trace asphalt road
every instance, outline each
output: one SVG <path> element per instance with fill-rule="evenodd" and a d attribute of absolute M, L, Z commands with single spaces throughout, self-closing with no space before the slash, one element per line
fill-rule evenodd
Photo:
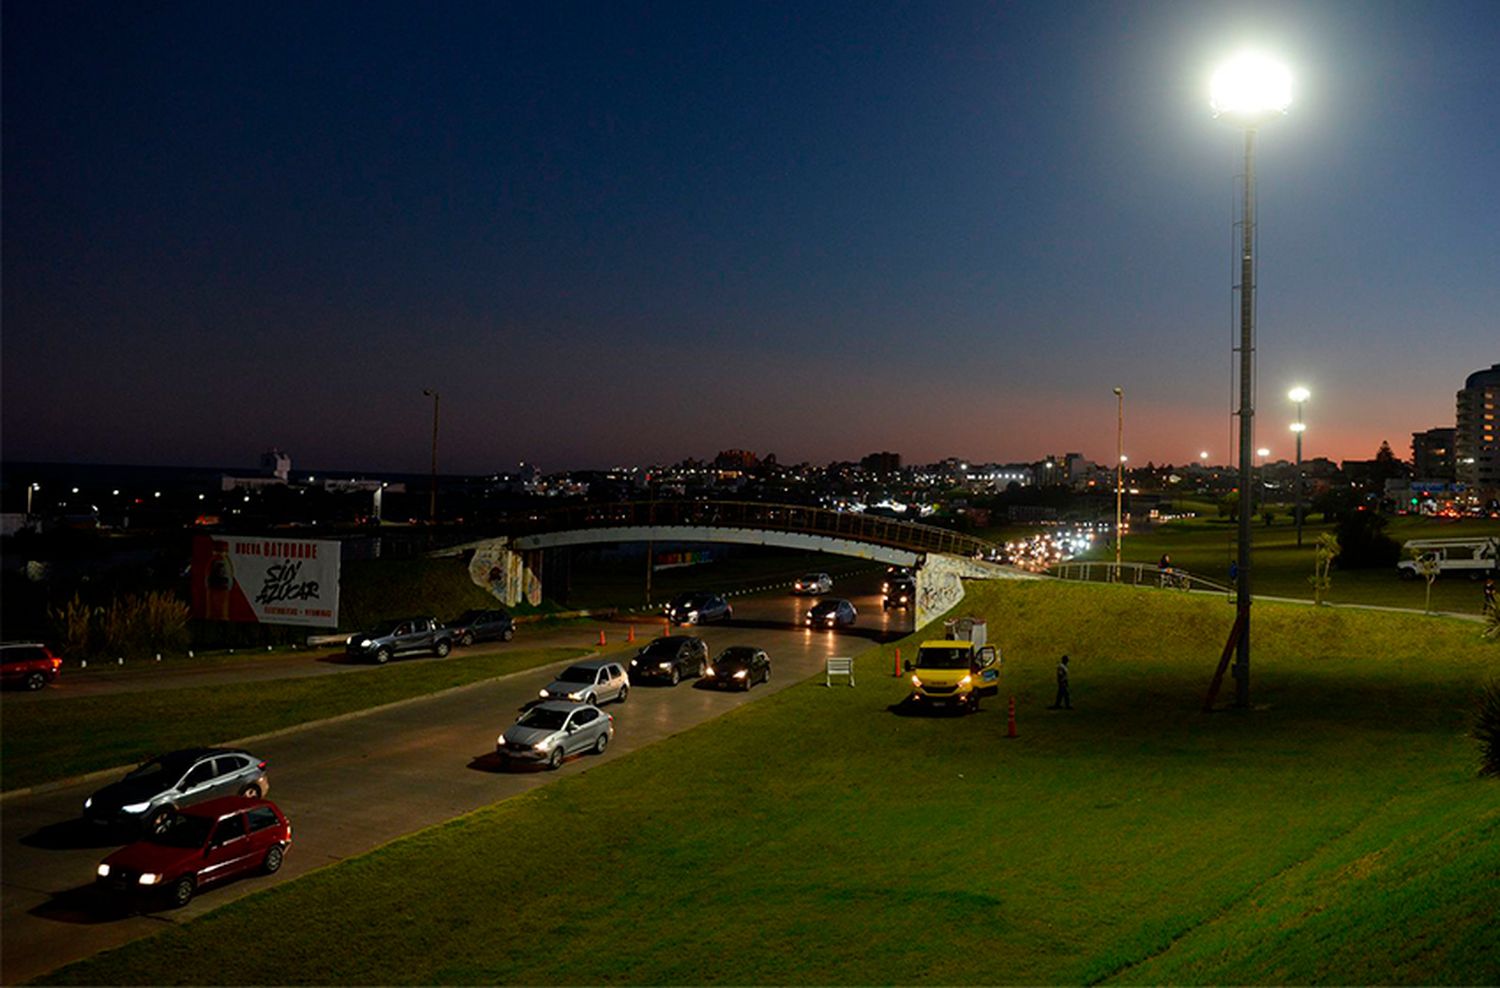
<path fill-rule="evenodd" d="M 856 654 L 872 643 L 908 634 L 912 614 L 881 611 L 878 572 L 842 580 L 833 592 L 853 600 L 861 614 L 855 627 L 837 632 L 807 630 L 800 622 L 810 600 L 781 593 L 735 598 L 733 623 L 697 629 L 714 653 L 731 644 L 752 644 L 766 649 L 772 659 L 773 679 L 748 693 L 719 693 L 684 683 L 675 688 L 637 684 L 626 702 L 605 707 L 615 717 L 616 737 L 604 756 L 576 756 L 557 772 L 500 769 L 493 755 L 495 738 L 560 666 L 526 671 L 364 715 L 282 734 L 249 746 L 270 764 L 270 796 L 294 823 L 294 842 L 278 875 L 245 879 L 205 891 L 184 909 L 126 916 L 102 907 L 92 888 L 94 866 L 120 842 L 92 831 L 78 816 L 83 799 L 102 783 L 92 783 L 6 799 L 0 809 L 0 982 L 11 985 L 207 912 L 234 899 L 373 848 L 388 841 L 629 753 L 822 671 L 825 657 Z M 622 646 L 628 621 L 605 626 L 612 644 L 601 653 L 627 658 L 635 646 Z M 557 629 L 570 638 L 557 644 L 593 645 L 597 628 Z M 177 679 L 162 677 L 156 685 L 202 685 L 202 679 L 189 674 Z M 520 635 L 511 647 L 532 647 L 538 640 Z M 637 635 L 646 641 L 657 628 L 637 625 Z M 262 676 L 255 666 L 245 666 L 245 676 Z M 309 654 L 301 662 L 316 665 L 319 657 Z"/>

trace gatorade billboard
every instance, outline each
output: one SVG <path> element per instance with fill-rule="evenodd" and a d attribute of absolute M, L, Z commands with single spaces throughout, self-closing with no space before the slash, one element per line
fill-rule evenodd
<path fill-rule="evenodd" d="M 304 540 L 234 536 L 218 537 L 200 535 L 194 539 L 191 572 L 192 613 L 195 618 L 225 621 L 329 627 L 337 627 L 341 542 L 329 540 Z"/>

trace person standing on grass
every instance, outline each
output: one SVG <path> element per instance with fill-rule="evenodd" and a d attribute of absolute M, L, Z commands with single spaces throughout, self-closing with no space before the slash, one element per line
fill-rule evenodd
<path fill-rule="evenodd" d="M 1056 670 L 1057 691 L 1055 702 L 1049 709 L 1072 709 L 1069 685 L 1069 657 L 1065 654 L 1061 658 Z"/>
<path fill-rule="evenodd" d="M 1496 613 L 1497 604 L 1496 587 L 1494 576 L 1487 577 L 1483 589 L 1483 613 L 1488 616 Z"/>

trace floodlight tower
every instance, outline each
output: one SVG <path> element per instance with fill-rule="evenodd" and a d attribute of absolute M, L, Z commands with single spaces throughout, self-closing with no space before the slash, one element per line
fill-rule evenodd
<path fill-rule="evenodd" d="M 1213 75 L 1210 87 L 1210 104 L 1216 118 L 1243 128 L 1245 135 L 1245 163 L 1241 227 L 1239 371 L 1240 384 L 1239 425 L 1239 472 L 1238 550 L 1236 566 L 1236 660 L 1233 671 L 1236 682 L 1236 708 L 1249 708 L 1251 569 L 1251 529 L 1254 434 L 1253 430 L 1255 188 L 1253 153 L 1255 133 L 1261 123 L 1284 114 L 1291 101 L 1291 76 L 1283 65 L 1263 55 L 1249 52 L 1236 55 Z"/>
<path fill-rule="evenodd" d="M 1295 507 L 1296 543 L 1299 548 L 1302 544 L 1303 491 L 1304 487 L 1302 445 L 1306 426 L 1303 420 L 1303 406 L 1311 395 L 1307 387 L 1297 386 L 1290 390 L 1288 398 L 1297 405 L 1297 421 L 1290 427 L 1296 437 L 1296 474 Z"/>

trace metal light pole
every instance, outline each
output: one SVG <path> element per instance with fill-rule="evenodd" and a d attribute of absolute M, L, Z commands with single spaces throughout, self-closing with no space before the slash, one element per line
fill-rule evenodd
<path fill-rule="evenodd" d="M 435 524 L 436 520 L 437 461 L 440 395 L 435 389 L 424 389 L 423 394 L 433 398 L 433 420 L 431 450 L 431 469 L 429 511 L 429 524 Z"/>
<path fill-rule="evenodd" d="M 1125 460 L 1123 453 L 1123 388 L 1117 387 L 1112 390 L 1117 398 L 1117 479 L 1115 525 L 1115 578 L 1119 580 L 1123 537 L 1122 518 L 1123 484 L 1123 467 Z"/>
<path fill-rule="evenodd" d="M 26 490 L 27 499 L 26 504 L 26 517 L 29 520 L 33 512 L 33 496 L 36 491 L 40 489 L 39 483 L 28 483 Z"/>
<path fill-rule="evenodd" d="M 1302 547 L 1303 503 L 1303 494 L 1304 484 L 1302 443 L 1306 427 L 1303 420 L 1303 405 L 1310 396 L 1308 388 L 1298 386 L 1289 391 L 1289 398 L 1297 405 L 1297 421 L 1290 427 L 1296 436 L 1296 474 L 1295 505 L 1296 543 L 1298 547 Z"/>
<path fill-rule="evenodd" d="M 1251 573 L 1251 528 L 1253 467 L 1254 367 L 1254 281 L 1255 207 L 1254 142 L 1258 123 L 1283 113 L 1290 102 L 1290 78 L 1285 68 L 1257 55 L 1241 55 L 1216 73 L 1211 86 L 1211 105 L 1216 117 L 1244 127 L 1244 179 L 1241 230 L 1240 268 L 1239 401 L 1239 516 L 1236 570 L 1237 638 L 1233 672 L 1236 682 L 1235 707 L 1249 708 Z"/>

